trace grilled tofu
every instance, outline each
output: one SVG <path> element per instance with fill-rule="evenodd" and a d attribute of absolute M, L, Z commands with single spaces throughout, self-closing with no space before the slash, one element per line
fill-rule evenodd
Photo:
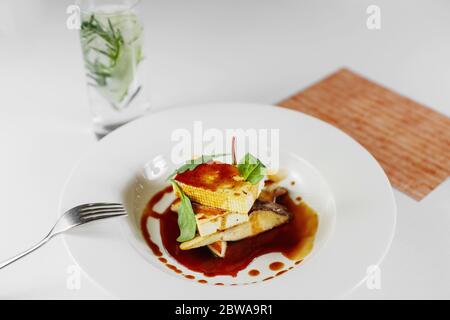
<path fill-rule="evenodd" d="M 197 228 L 200 235 L 204 236 L 223 230 L 227 229 L 238 224 L 243 223 L 249 220 L 248 214 L 240 213 L 229 212 L 223 209 L 215 208 L 202 205 L 193 202 L 192 205 L 196 220 L 197 224 Z M 177 212 L 181 201 L 177 200 L 171 207 L 171 210 Z"/>
<path fill-rule="evenodd" d="M 198 165 L 193 171 L 188 170 L 182 173 L 176 175 L 174 179 L 186 195 L 192 201 L 207 206 L 221 209 L 232 212 L 247 214 L 251 208 L 255 200 L 257 199 L 263 184 L 263 182 L 254 185 L 244 180 L 239 174 L 237 167 L 229 164 L 215 162 Z"/>
<path fill-rule="evenodd" d="M 183 250 L 187 250 L 209 245 L 218 241 L 235 241 L 254 236 L 288 222 L 292 216 L 283 206 L 272 202 L 266 202 L 258 201 L 253 208 L 248 221 L 228 229 L 205 236 L 198 236 L 188 241 L 181 243 L 180 248 Z"/>

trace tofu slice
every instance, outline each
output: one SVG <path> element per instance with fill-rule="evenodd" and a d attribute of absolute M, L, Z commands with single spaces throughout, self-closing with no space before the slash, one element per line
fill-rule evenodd
<path fill-rule="evenodd" d="M 250 214 L 249 221 L 235 226 L 231 228 L 205 236 L 198 236 L 190 240 L 180 244 L 180 248 L 183 250 L 187 250 L 209 245 L 218 241 L 236 241 L 256 235 L 269 230 L 287 222 L 291 219 L 292 215 L 286 211 L 283 207 L 274 203 L 265 203 L 257 207 L 259 208 Z"/>
<path fill-rule="evenodd" d="M 202 164 L 198 166 L 192 171 L 188 170 L 180 174 L 177 174 L 174 179 L 186 195 L 194 202 L 207 206 L 222 209 L 231 212 L 247 214 L 260 193 L 264 181 L 254 185 L 244 180 L 240 175 L 236 166 L 224 163 L 212 162 L 213 163 Z"/>
<path fill-rule="evenodd" d="M 227 229 L 234 226 L 245 222 L 249 220 L 249 217 L 247 213 L 241 213 L 229 212 L 223 209 L 215 208 L 202 205 L 195 203 L 191 203 L 194 211 L 198 229 L 198 231 L 201 236 L 205 236 L 220 231 Z M 181 201 L 177 201 L 171 206 L 171 210 L 172 210 L 177 212 Z"/>
<path fill-rule="evenodd" d="M 226 254 L 227 244 L 227 242 L 225 241 L 218 241 L 208 245 L 209 250 L 219 257 L 224 258 Z"/>

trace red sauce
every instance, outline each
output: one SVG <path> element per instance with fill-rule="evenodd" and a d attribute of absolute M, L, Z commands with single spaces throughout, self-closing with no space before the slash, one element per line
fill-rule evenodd
<path fill-rule="evenodd" d="M 282 269 L 284 267 L 284 263 L 280 262 L 274 262 L 270 264 L 269 267 L 272 271 L 276 271 Z"/>
<path fill-rule="evenodd" d="M 180 174 L 176 174 L 175 180 L 179 182 L 193 186 L 214 191 L 219 186 L 226 188 L 232 188 L 243 183 L 241 181 L 233 179 L 239 176 L 239 172 L 236 166 L 228 164 L 216 162 L 206 164 L 202 164 L 196 167 L 195 170 L 188 170 Z"/>
<path fill-rule="evenodd" d="M 167 267 L 177 273 L 181 274 L 183 272 L 175 266 L 170 264 L 166 264 Z"/>
<path fill-rule="evenodd" d="M 207 277 L 213 277 L 216 275 L 207 274 L 203 274 Z"/>
<path fill-rule="evenodd" d="M 261 271 L 254 269 L 251 270 L 247 273 L 251 276 L 257 276 L 261 273 L 259 272 Z"/>
<path fill-rule="evenodd" d="M 204 284 L 209 283 L 205 280 L 201 279 L 202 280 L 198 280 L 198 282 Z"/>
<path fill-rule="evenodd" d="M 221 283 L 215 283 L 216 286 L 222 286 L 225 284 Z"/>
<path fill-rule="evenodd" d="M 151 240 L 151 236 L 148 230 L 147 226 L 147 222 L 150 217 L 156 218 L 160 218 L 161 214 L 154 211 L 153 208 L 163 197 L 166 193 L 170 193 L 173 189 L 172 186 L 169 186 L 164 189 L 160 191 L 152 197 L 147 206 L 143 214 L 140 223 L 141 231 L 146 242 L 152 251 L 156 256 L 161 257 L 162 253 L 160 249 L 157 244 L 156 244 Z"/>
<path fill-rule="evenodd" d="M 179 263 L 192 271 L 202 273 L 206 276 L 211 277 L 222 275 L 236 276 L 238 272 L 244 269 L 256 258 L 267 253 L 278 252 L 292 260 L 300 260 L 311 250 L 313 241 L 318 225 L 318 219 L 316 213 L 304 203 L 296 204 L 287 194 L 278 198 L 277 202 L 285 206 L 293 215 L 292 220 L 288 223 L 253 237 L 234 242 L 228 242 L 226 257 L 222 258 L 216 257 L 205 247 L 188 250 L 181 250 L 176 239 L 179 235 L 179 230 L 177 220 L 177 213 L 171 211 L 170 206 L 161 215 L 153 210 L 154 205 L 160 201 L 165 193 L 172 192 L 172 187 L 167 187 L 155 195 L 149 202 L 141 220 L 141 227 L 145 240 L 155 255 L 162 256 L 160 248 L 152 241 L 147 229 L 147 220 L 151 217 L 159 219 L 162 243 L 169 254 Z M 175 266 L 174 271 L 178 272 Z"/>
<path fill-rule="evenodd" d="M 166 262 L 167 264 L 167 259 L 160 257 L 159 260 L 160 261 L 165 264 Z"/>
<path fill-rule="evenodd" d="M 191 275 L 184 275 L 184 277 L 191 280 L 195 279 L 195 276 Z"/>

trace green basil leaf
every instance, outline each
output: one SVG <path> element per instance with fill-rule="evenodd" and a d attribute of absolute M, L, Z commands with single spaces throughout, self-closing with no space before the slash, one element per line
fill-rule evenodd
<path fill-rule="evenodd" d="M 176 191 L 180 196 L 181 203 L 178 212 L 178 225 L 180 230 L 180 234 L 176 241 L 181 242 L 190 240 L 194 238 L 196 233 L 196 226 L 197 228 L 195 216 L 190 199 L 186 196 L 182 190 L 174 180 L 172 180 L 172 185 Z"/>
<path fill-rule="evenodd" d="M 241 176 L 247 181 L 253 184 L 257 184 L 264 178 L 265 172 L 265 167 L 263 163 L 258 159 L 249 153 L 247 153 L 238 165 L 238 170 Z"/>
<path fill-rule="evenodd" d="M 195 168 L 201 164 L 207 163 L 217 157 L 225 156 L 229 154 L 217 154 L 215 155 L 203 155 L 200 157 L 195 159 L 189 160 L 183 165 L 179 168 L 174 171 L 167 179 L 167 180 L 171 180 L 175 175 L 183 173 L 189 170 L 190 171 L 194 170 Z"/>

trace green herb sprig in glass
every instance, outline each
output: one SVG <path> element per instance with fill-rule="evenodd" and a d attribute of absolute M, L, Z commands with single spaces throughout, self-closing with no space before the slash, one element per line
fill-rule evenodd
<path fill-rule="evenodd" d="M 140 87 L 131 88 L 136 75 L 136 69 L 143 58 L 142 53 L 142 43 L 141 38 L 142 32 L 142 28 L 135 14 L 128 12 L 119 12 L 114 14 L 93 13 L 88 16 L 83 17 L 81 25 L 80 36 L 85 66 L 87 71 L 87 76 L 93 81 L 88 84 L 94 86 L 104 98 L 105 98 L 117 109 L 121 109 L 127 106 L 140 90 Z"/>

